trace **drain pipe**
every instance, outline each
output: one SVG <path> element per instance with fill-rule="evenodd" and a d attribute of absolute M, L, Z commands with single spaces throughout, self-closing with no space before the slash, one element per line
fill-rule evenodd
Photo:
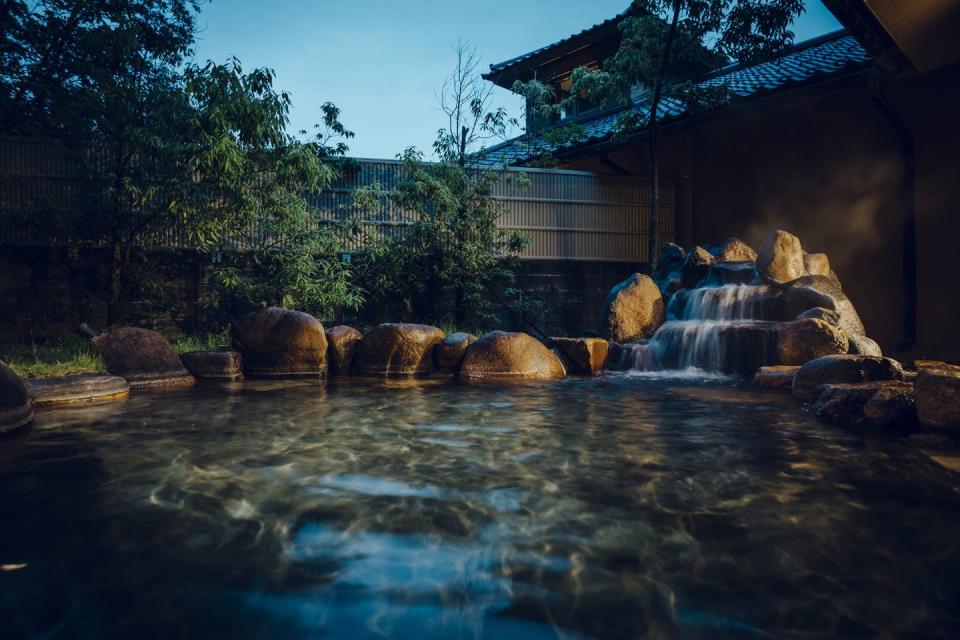
<path fill-rule="evenodd" d="M 916 169 L 914 140 L 912 132 L 907 124 L 883 94 L 880 74 L 878 71 L 869 82 L 869 90 L 871 98 L 897 135 L 903 163 L 902 189 L 905 202 L 905 217 L 902 230 L 903 238 L 902 250 L 904 290 L 904 304 L 902 321 L 904 338 L 899 347 L 904 350 L 912 349 L 916 345 L 917 333 L 917 262 L 916 239 L 916 207 L 915 203 Z"/>

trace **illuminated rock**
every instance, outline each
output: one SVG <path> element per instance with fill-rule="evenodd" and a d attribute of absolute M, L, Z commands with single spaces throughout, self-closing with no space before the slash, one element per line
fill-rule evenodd
<path fill-rule="evenodd" d="M 443 341 L 445 335 L 443 331 L 433 326 L 407 323 L 389 323 L 380 325 L 368 333 L 356 344 L 352 368 L 353 375 L 376 377 L 411 376 L 431 373 L 434 369 L 433 354 L 434 346 Z"/>
<path fill-rule="evenodd" d="M 757 269 L 761 276 L 769 282 L 781 284 L 789 282 L 804 275 L 804 265 L 802 249 L 800 241 L 796 236 L 781 230 L 777 230 L 768 236 L 759 249 L 756 262 Z"/>
<path fill-rule="evenodd" d="M 822 320 L 816 319 L 804 319 L 780 324 L 777 342 L 777 350 L 780 363 L 786 365 L 802 365 L 807 362 L 824 356 L 847 353 L 849 345 L 847 338 L 840 329 Z"/>
<path fill-rule="evenodd" d="M 31 379 L 26 382 L 29 393 L 35 407 L 41 407 L 106 401 L 122 399 L 129 395 L 130 386 L 124 378 L 117 376 L 95 375 L 77 375 L 54 378 Z"/>
<path fill-rule="evenodd" d="M 554 337 L 547 341 L 561 353 L 568 365 L 569 372 L 578 375 L 597 375 L 606 367 L 609 345 L 608 341 L 598 338 L 584 338 Z"/>
<path fill-rule="evenodd" d="M 664 302 L 660 291 L 652 279 L 645 275 L 635 273 L 626 280 L 613 287 L 606 300 L 604 315 L 606 319 L 607 330 L 609 339 L 618 342 L 626 342 L 650 336 L 663 323 L 665 315 Z"/>
<path fill-rule="evenodd" d="M 850 384 L 879 381 L 904 381 L 904 373 L 900 364 L 893 359 L 851 355 L 832 355 L 815 359 L 803 365 L 795 374 L 792 388 L 794 397 L 804 401 L 815 401 L 824 385 L 837 384 Z"/>
<path fill-rule="evenodd" d="M 350 375 L 356 344 L 364 337 L 360 331 L 347 325 L 338 325 L 326 330 L 326 336 L 328 344 L 328 370 L 331 375 Z"/>
<path fill-rule="evenodd" d="M 468 381 L 501 381 L 534 380 L 561 378 L 565 376 L 564 366 L 557 356 L 539 341 L 525 333 L 495 331 L 485 335 L 468 347 L 459 374 L 461 379 Z"/>
<path fill-rule="evenodd" d="M 310 314 L 276 307 L 270 307 L 247 314 L 235 327 L 234 341 L 242 355 L 243 370 L 247 375 L 261 377 L 323 377 L 327 371 L 327 340 L 322 324 Z"/>

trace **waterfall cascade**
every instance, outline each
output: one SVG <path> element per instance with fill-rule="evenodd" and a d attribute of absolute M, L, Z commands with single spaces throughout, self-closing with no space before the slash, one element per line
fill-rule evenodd
<path fill-rule="evenodd" d="M 780 291 L 771 286 L 748 284 L 725 284 L 680 290 L 670 299 L 665 322 L 650 339 L 625 345 L 620 364 L 624 368 L 648 371 L 686 369 L 700 369 L 713 372 L 732 373 L 750 372 L 763 365 L 777 363 L 777 325 L 782 315 L 779 309 Z"/>

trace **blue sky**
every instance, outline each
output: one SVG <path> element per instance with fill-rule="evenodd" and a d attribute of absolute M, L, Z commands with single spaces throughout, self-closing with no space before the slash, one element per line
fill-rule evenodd
<path fill-rule="evenodd" d="M 434 95 L 454 62 L 452 47 L 459 37 L 477 46 L 483 68 L 552 42 L 620 13 L 630 0 L 349 0 L 215 0 L 204 6 L 198 22 L 200 31 L 195 49 L 197 59 L 222 62 L 231 56 L 238 57 L 246 69 L 267 66 L 277 71 L 276 86 L 292 93 L 291 130 L 309 129 L 321 119 L 320 105 L 329 100 L 341 107 L 343 123 L 356 134 L 349 154 L 356 157 L 392 158 L 407 146 L 414 145 L 427 152 L 443 120 Z M 798 42 L 841 27 L 818 0 L 807 0 L 807 11 L 794 26 Z M 522 103 L 506 90 L 497 89 L 496 102 L 518 116 Z"/>

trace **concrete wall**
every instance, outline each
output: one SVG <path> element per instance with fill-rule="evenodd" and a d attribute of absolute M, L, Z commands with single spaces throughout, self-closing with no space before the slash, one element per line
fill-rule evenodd
<path fill-rule="evenodd" d="M 756 104 L 665 136 L 662 174 L 678 182 L 678 239 L 687 247 L 737 236 L 756 247 L 776 227 L 798 234 L 806 250 L 826 252 L 846 291 L 862 315 L 869 334 L 889 352 L 903 356 L 960 358 L 960 334 L 954 328 L 960 315 L 960 285 L 950 272 L 960 240 L 960 133 L 960 68 L 956 67 L 906 80 L 884 80 L 883 91 L 912 130 L 916 151 L 917 272 L 916 345 L 906 343 L 904 315 L 910 312 L 904 269 L 904 241 L 908 207 L 904 189 L 904 157 L 899 136 L 871 97 L 866 78 L 854 85 L 814 95 L 801 94 Z M 639 176 L 647 172 L 644 142 L 610 152 L 608 158 Z M 612 170 L 595 156 L 569 163 L 565 168 Z"/>

